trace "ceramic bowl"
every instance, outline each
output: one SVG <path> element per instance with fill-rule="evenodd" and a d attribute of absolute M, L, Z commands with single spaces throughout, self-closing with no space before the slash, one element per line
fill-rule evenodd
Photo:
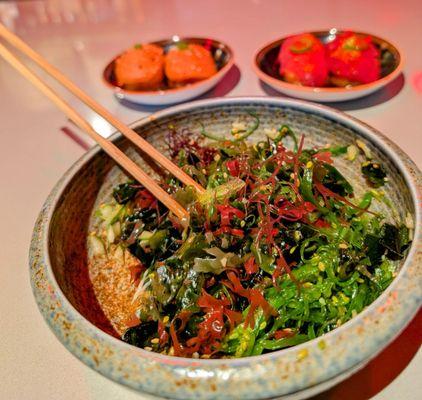
<path fill-rule="evenodd" d="M 359 138 L 364 141 L 388 172 L 389 181 L 384 188 L 387 198 L 397 206 L 397 211 L 402 219 L 409 213 L 415 227 L 413 242 L 396 278 L 383 294 L 371 305 L 353 319 L 327 334 L 298 346 L 254 357 L 210 360 L 172 357 L 146 351 L 123 342 L 119 339 L 94 292 L 89 276 L 90 250 L 87 245 L 87 235 L 95 221 L 93 210 L 103 201 L 110 198 L 112 187 L 128 178 L 97 146 L 89 151 L 65 174 L 52 191 L 41 211 L 35 227 L 30 252 L 30 272 L 33 291 L 40 310 L 49 326 L 64 346 L 85 364 L 107 377 L 135 390 L 165 398 L 186 399 L 266 399 L 280 396 L 284 399 L 300 399 L 328 388 L 362 367 L 394 339 L 413 317 L 421 303 L 422 274 L 421 191 L 421 173 L 399 147 L 373 128 L 341 112 L 319 105 L 293 100 L 278 98 L 245 97 L 203 100 L 173 107 L 156 113 L 133 124 L 134 129 L 162 151 L 166 152 L 165 138 L 169 124 L 198 132 L 201 122 L 218 134 L 229 131 L 234 121 L 244 121 L 252 110 L 260 116 L 261 124 L 250 140 L 262 138 L 266 129 L 288 123 L 297 133 L 306 135 L 307 145 L 344 144 Z M 363 186 L 361 174 L 348 161 L 338 158 L 339 168 L 361 191 Z M 120 134 L 115 134 L 111 139 L 147 169 L 148 165 L 140 159 L 136 152 Z"/>
<path fill-rule="evenodd" d="M 165 80 L 161 89 L 151 90 L 129 90 L 119 87 L 116 83 L 114 72 L 114 65 L 115 61 L 120 55 L 116 56 L 105 68 L 103 72 L 103 80 L 107 87 L 111 88 L 115 94 L 117 98 L 140 104 L 151 105 L 165 105 L 183 102 L 199 96 L 214 87 L 226 74 L 234 64 L 233 52 L 229 46 L 217 40 L 206 38 L 198 38 L 174 36 L 169 39 L 151 42 L 163 48 L 165 52 L 179 43 L 182 42 L 204 45 L 208 46 L 212 54 L 218 70 L 216 74 L 207 79 L 175 88 L 170 88 Z"/>
<path fill-rule="evenodd" d="M 345 87 L 314 87 L 297 85 L 287 82 L 280 76 L 276 62 L 281 45 L 289 37 L 287 36 L 271 42 L 258 50 L 254 58 L 253 69 L 259 78 L 275 90 L 296 98 L 320 102 L 333 102 L 350 100 L 365 96 L 383 87 L 398 77 L 402 70 L 403 66 L 403 59 L 398 49 L 393 44 L 386 40 L 371 34 L 360 32 L 355 32 L 361 35 L 366 35 L 371 37 L 373 42 L 379 49 L 381 53 L 381 78 L 371 83 Z M 344 31 L 333 28 L 329 30 L 309 32 L 319 38 L 324 44 L 333 41 L 339 33 Z"/>

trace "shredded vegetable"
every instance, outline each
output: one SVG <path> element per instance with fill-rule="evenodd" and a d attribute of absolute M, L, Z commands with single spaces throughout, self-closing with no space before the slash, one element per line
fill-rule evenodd
<path fill-rule="evenodd" d="M 305 138 L 297 138 L 288 126 L 281 126 L 274 137 L 253 144 L 244 140 L 258 128 L 259 117 L 250 113 L 249 126 L 229 132 L 223 139 L 202 129 L 208 141 L 185 130 L 177 131 L 171 126 L 168 141 L 172 159 L 208 190 L 198 197 L 192 188 L 182 186 L 176 179 L 169 177 L 160 183 L 191 213 L 190 227 L 185 228 L 144 188 L 133 181 L 116 186 L 113 193 L 114 200 L 99 209 L 98 215 L 111 230 L 106 238 L 93 238 L 97 254 L 104 252 L 104 239 L 125 247 L 141 262 L 132 277 L 144 299 L 134 317 L 138 324 L 129 327 L 123 336 L 123 341 L 157 352 L 179 356 L 209 358 L 251 356 L 294 346 L 322 335 L 348 321 L 376 299 L 395 277 L 397 265 L 395 261 L 403 258 L 410 241 L 410 229 L 403 224 L 391 224 L 383 215 L 370 211 L 371 204 L 383 197 L 372 187 L 380 187 L 386 182 L 386 173 L 380 164 L 372 160 L 364 163 L 361 170 L 368 180 L 368 192 L 360 199 L 356 199 L 353 186 L 336 167 L 333 161 L 336 157 L 344 157 L 354 163 L 357 148 L 352 144 L 324 149 L 307 148 Z M 294 142 L 292 150 L 284 144 L 287 137 Z"/>

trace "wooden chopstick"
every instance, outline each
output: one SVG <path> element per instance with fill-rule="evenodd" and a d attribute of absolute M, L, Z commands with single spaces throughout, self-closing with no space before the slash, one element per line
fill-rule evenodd
<path fill-rule="evenodd" d="M 0 24 L 0 35 L 11 44 L 27 56 L 50 75 L 58 81 L 72 93 L 88 106 L 104 118 L 108 122 L 112 125 L 141 150 L 146 153 L 174 176 L 187 185 L 193 186 L 200 194 L 206 190 L 180 168 L 156 149 L 149 142 L 144 139 L 122 122 L 116 118 L 107 110 L 72 82 L 38 53 L 32 49 L 23 41 L 17 36 L 7 29 L 4 25 Z"/>
<path fill-rule="evenodd" d="M 81 129 L 85 132 L 102 147 L 103 150 L 145 187 L 160 201 L 182 221 L 185 225 L 189 219 L 189 212 L 185 209 L 165 191 L 146 173 L 134 162 L 130 159 L 117 147 L 110 141 L 98 134 L 85 119 L 40 78 L 11 53 L 4 45 L 0 44 L 0 55 L 19 72 L 50 99 L 59 108 Z"/>

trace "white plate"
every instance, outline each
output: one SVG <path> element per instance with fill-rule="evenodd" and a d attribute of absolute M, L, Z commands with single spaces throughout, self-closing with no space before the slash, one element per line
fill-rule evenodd
<path fill-rule="evenodd" d="M 277 91 L 293 97 L 320 102 L 333 102 L 350 100 L 365 96 L 378 90 L 394 80 L 402 72 L 403 61 L 402 57 L 398 49 L 392 44 L 386 40 L 370 34 L 361 32 L 355 32 L 362 35 L 367 35 L 371 37 L 373 42 L 381 50 L 381 55 L 384 59 L 381 71 L 381 78 L 371 83 L 347 87 L 318 87 L 302 86 L 286 82 L 281 77 L 275 64 L 281 44 L 289 37 L 284 37 L 268 44 L 259 49 L 254 58 L 254 62 L 253 67 L 255 72 L 261 80 Z M 337 34 L 343 32 L 332 27 L 332 29 L 323 31 L 309 32 L 317 37 L 324 43 L 334 40 Z"/>
<path fill-rule="evenodd" d="M 174 36 L 170 39 L 158 41 L 152 43 L 164 48 L 164 51 L 182 41 L 184 42 L 205 45 L 209 47 L 217 66 L 218 72 L 214 75 L 207 79 L 175 88 L 170 88 L 165 85 L 163 88 L 155 90 L 129 90 L 121 88 L 115 83 L 114 74 L 114 62 L 118 56 L 113 59 L 106 67 L 103 72 L 103 80 L 107 86 L 113 90 L 117 98 L 127 100 L 135 103 L 147 105 L 165 105 L 183 102 L 197 97 L 206 92 L 216 85 L 226 74 L 234 64 L 233 51 L 225 44 L 216 40 L 205 38 L 181 38 Z"/>

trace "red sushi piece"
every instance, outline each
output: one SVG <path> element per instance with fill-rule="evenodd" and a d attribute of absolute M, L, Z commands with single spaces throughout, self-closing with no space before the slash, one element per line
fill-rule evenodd
<path fill-rule="evenodd" d="M 358 35 L 352 32 L 345 32 L 338 35 L 335 40 L 327 44 L 327 58 L 329 72 L 332 74 L 332 82 L 339 86 L 344 86 L 348 84 L 363 84 L 372 82 L 380 78 L 381 69 L 380 64 L 380 53 L 369 36 Z"/>
<path fill-rule="evenodd" d="M 328 71 L 326 63 L 325 49 L 322 43 L 312 34 L 307 33 L 287 38 L 282 45 L 278 57 L 278 61 L 280 65 L 279 72 L 285 81 L 300 85 L 317 87 L 326 85 L 328 75 Z"/>

